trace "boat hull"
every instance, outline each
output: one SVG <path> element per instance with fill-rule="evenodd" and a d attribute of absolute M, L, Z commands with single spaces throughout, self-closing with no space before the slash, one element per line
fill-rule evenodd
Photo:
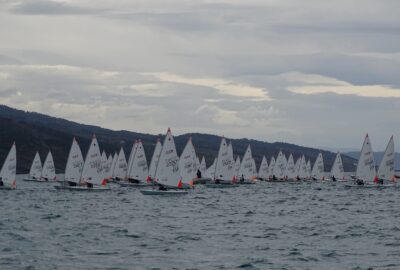
<path fill-rule="evenodd" d="M 166 196 L 177 195 L 181 195 L 188 194 L 188 191 L 184 190 L 140 190 L 140 192 L 144 195 L 157 195 Z"/>
<path fill-rule="evenodd" d="M 24 178 L 23 177 L 23 181 L 28 182 L 33 182 L 48 183 L 55 183 L 59 181 L 50 180 L 52 181 L 48 180 L 50 181 L 36 179 Z"/>
<path fill-rule="evenodd" d="M 390 184 L 385 184 L 381 185 L 371 184 L 360 185 L 354 184 L 345 184 L 345 187 L 352 188 L 389 188 L 396 187 L 396 185 Z"/>
<path fill-rule="evenodd" d="M 55 189 L 58 190 L 62 190 L 79 191 L 95 192 L 106 191 L 110 191 L 111 189 L 112 188 L 104 187 L 95 187 L 91 188 L 80 186 L 66 186 L 60 185 L 62 186 L 55 186 Z"/>
<path fill-rule="evenodd" d="M 193 184 L 195 185 L 202 184 L 206 184 L 211 182 L 211 178 L 197 178 L 193 180 Z"/>

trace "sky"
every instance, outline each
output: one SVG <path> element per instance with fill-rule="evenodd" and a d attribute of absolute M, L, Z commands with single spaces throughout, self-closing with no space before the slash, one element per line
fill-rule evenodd
<path fill-rule="evenodd" d="M 0 103 L 24 110 L 38 112 L 87 124 L 92 124 L 116 130 L 120 129 L 157 134 L 171 127 L 174 134 L 193 132 L 209 133 L 234 138 L 251 138 L 269 142 L 280 141 L 318 148 L 359 149 L 366 133 L 370 134 L 374 150 L 384 150 L 390 136 L 395 135 L 395 144 L 400 138 L 400 0 L 341 0 L 331 1 L 309 0 L 203 0 L 189 1 L 167 0 L 117 1 L 95 0 L 32 0 L 22 1 L 0 0 Z"/>

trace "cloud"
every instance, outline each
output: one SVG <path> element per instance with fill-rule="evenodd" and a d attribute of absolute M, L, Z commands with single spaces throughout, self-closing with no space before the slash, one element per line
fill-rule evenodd
<path fill-rule="evenodd" d="M 288 90 L 296 94 L 311 95 L 330 93 L 341 95 L 354 95 L 362 97 L 389 98 L 400 98 L 400 89 L 396 89 L 383 85 L 354 85 L 347 82 L 338 80 L 338 79 L 326 77 L 319 75 L 295 73 L 286 74 L 288 81 L 297 85 L 288 87 Z"/>
<path fill-rule="evenodd" d="M 11 10 L 16 13 L 20 14 L 29 15 L 72 15 L 93 13 L 96 10 L 82 7 L 74 6 L 64 1 L 59 1 L 37 0 L 26 0 L 24 1 L 17 1 L 11 5 Z"/>
<path fill-rule="evenodd" d="M 222 79 L 216 78 L 191 78 L 178 75 L 177 74 L 167 73 L 143 73 L 143 75 L 149 75 L 153 76 L 159 80 L 164 82 L 168 82 L 198 86 L 201 86 L 213 88 L 219 91 L 221 94 L 244 98 L 251 98 L 261 100 L 270 100 L 268 93 L 265 89 L 251 86 L 246 84 L 234 82 L 229 80 Z"/>

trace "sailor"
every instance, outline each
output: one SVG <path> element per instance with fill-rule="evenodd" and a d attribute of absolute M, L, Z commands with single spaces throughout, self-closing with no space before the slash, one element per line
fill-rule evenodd
<path fill-rule="evenodd" d="M 86 184 L 88 188 L 93 188 L 93 184 L 89 182 L 86 183 Z"/>
<path fill-rule="evenodd" d="M 2 177 L 0 177 L 0 186 L 4 186 L 4 182 L 2 181 Z"/>
<path fill-rule="evenodd" d="M 299 176 L 296 177 L 296 178 L 299 182 L 301 180 Z"/>
<path fill-rule="evenodd" d="M 164 191 L 168 190 L 167 189 L 164 185 L 159 184 L 159 190 Z"/>
<path fill-rule="evenodd" d="M 242 174 L 240 178 L 240 182 L 242 182 L 243 184 L 244 180 L 244 175 Z"/>
<path fill-rule="evenodd" d="M 68 185 L 72 187 L 73 186 L 77 186 L 77 183 L 71 181 L 67 181 Z"/>
<path fill-rule="evenodd" d="M 273 181 L 276 181 L 277 179 L 275 175 L 273 175 L 272 178 Z"/>
<path fill-rule="evenodd" d="M 200 170 L 198 168 L 197 173 L 197 177 L 198 179 L 202 178 L 202 175 Z"/>
<path fill-rule="evenodd" d="M 357 185 L 364 185 L 364 181 L 360 179 L 357 179 L 356 182 Z"/>
<path fill-rule="evenodd" d="M 332 175 L 332 181 L 336 182 L 336 179 L 334 175 Z"/>

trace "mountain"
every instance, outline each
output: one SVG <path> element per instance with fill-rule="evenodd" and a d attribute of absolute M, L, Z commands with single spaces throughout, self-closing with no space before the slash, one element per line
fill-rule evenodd
<path fill-rule="evenodd" d="M 122 130 L 116 131 L 95 126 L 82 124 L 33 112 L 28 112 L 11 108 L 0 104 L 0 159 L 1 165 L 14 140 L 17 146 L 17 173 L 27 173 L 36 151 L 38 151 L 43 161 L 49 149 L 52 151 L 57 173 L 64 171 L 69 149 L 74 136 L 77 140 L 84 155 L 87 151 L 92 135 L 96 134 L 100 146 L 107 154 L 117 152 L 120 147 L 124 148 L 127 157 L 128 157 L 134 140 L 138 139 L 142 140 L 148 161 L 150 161 L 157 138 L 163 139 L 164 135 L 153 135 Z M 303 154 L 314 162 L 320 150 L 281 142 L 272 143 L 246 139 L 227 139 L 232 142 L 235 155 L 243 155 L 249 143 L 252 148 L 252 152 L 258 167 L 264 154 L 270 160 L 271 156 L 276 156 L 281 149 L 287 155 L 292 152 L 296 160 Z M 189 133 L 174 137 L 179 155 L 181 153 L 189 137 L 191 137 L 198 156 L 205 156 L 208 166 L 212 163 L 217 154 L 221 138 L 215 135 L 195 133 Z M 325 163 L 325 170 L 329 171 L 336 155 L 328 151 L 322 151 Z M 345 171 L 355 171 L 354 164 L 357 161 L 350 157 L 342 155 Z"/>
<path fill-rule="evenodd" d="M 377 167 L 378 166 L 379 166 L 384 154 L 384 152 L 374 152 L 374 159 Z M 395 169 L 396 171 L 400 171 L 400 153 L 395 153 Z M 351 152 L 347 152 L 346 155 L 351 157 L 358 160 L 360 153 L 359 151 L 353 151 Z"/>

